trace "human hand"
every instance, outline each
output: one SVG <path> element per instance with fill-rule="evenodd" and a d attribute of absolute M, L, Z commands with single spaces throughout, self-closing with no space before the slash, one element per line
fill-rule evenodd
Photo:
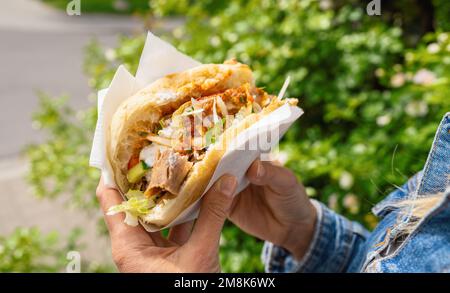
<path fill-rule="evenodd" d="M 170 229 L 168 238 L 164 238 L 160 232 L 149 233 L 140 225 L 133 227 L 123 223 L 125 215 L 122 213 L 107 217 L 106 213 L 111 206 L 120 204 L 123 200 L 118 191 L 114 189 L 105 187 L 101 179 L 97 189 L 97 194 L 110 235 L 113 258 L 120 272 L 220 272 L 220 267 L 218 253 L 220 236 L 224 221 L 228 214 L 237 184 L 236 177 L 225 175 L 219 179 L 203 197 L 199 216 L 193 228 L 193 221 L 181 224 Z"/>
<path fill-rule="evenodd" d="M 300 259 L 306 253 L 313 236 L 316 219 L 316 210 L 309 199 L 302 184 L 298 182 L 293 172 L 276 163 L 256 160 L 247 171 L 247 175 L 250 185 L 235 197 L 230 212 L 229 219 L 247 233 L 285 248 L 293 254 L 295 258 Z"/>

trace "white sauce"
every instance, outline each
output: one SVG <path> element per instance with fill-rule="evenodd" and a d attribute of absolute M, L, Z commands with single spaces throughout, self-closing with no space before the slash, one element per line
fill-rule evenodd
<path fill-rule="evenodd" d="M 163 136 L 161 137 L 171 138 L 174 132 L 173 127 L 172 128 L 170 124 L 169 126 L 164 128 L 158 132 L 158 135 Z"/>
<path fill-rule="evenodd" d="M 168 125 L 166 126 L 162 129 L 158 131 L 158 135 L 167 138 L 171 138 L 173 135 L 174 134 L 175 122 L 173 119 L 170 119 Z M 164 122 L 167 123 L 167 122 L 168 121 Z"/>
<path fill-rule="evenodd" d="M 150 167 L 152 167 L 154 163 L 157 152 L 161 147 L 155 144 L 151 144 L 151 145 L 145 147 L 141 150 L 140 155 L 140 160 L 142 160 Z"/>
<path fill-rule="evenodd" d="M 170 153 L 168 160 L 169 165 L 172 169 L 173 168 L 175 167 L 176 159 L 177 159 L 175 154 L 174 153 Z"/>

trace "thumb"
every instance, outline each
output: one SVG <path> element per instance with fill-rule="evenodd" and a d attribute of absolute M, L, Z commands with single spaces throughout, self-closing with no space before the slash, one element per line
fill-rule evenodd
<path fill-rule="evenodd" d="M 225 220 L 226 219 L 233 200 L 233 196 L 237 186 L 237 181 L 235 177 L 230 175 L 223 175 L 212 187 L 203 198 L 199 216 L 191 236 L 190 244 L 194 245 L 194 247 L 217 247 L 218 243 L 219 243 L 221 231 Z"/>

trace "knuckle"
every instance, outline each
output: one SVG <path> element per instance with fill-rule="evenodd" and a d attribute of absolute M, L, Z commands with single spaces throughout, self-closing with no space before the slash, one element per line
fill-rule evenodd
<path fill-rule="evenodd" d="M 224 201 L 222 199 L 218 200 L 210 201 L 206 206 L 207 212 L 215 219 L 220 220 L 225 218 L 227 214 L 223 207 L 224 205 L 222 201 Z M 222 196 L 220 195 L 218 194 L 218 196 Z"/>

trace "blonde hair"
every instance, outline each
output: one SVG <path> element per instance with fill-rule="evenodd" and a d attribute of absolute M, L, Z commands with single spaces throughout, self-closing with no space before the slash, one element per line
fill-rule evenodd
<path fill-rule="evenodd" d="M 400 216 L 403 216 L 404 221 L 399 222 L 395 229 L 398 229 L 400 233 L 398 234 L 410 234 L 417 226 L 422 219 L 435 207 L 440 203 L 443 198 L 444 193 L 439 193 L 425 197 L 417 197 L 417 195 L 413 195 L 412 198 L 398 203 L 394 206 L 401 209 L 400 212 Z"/>

